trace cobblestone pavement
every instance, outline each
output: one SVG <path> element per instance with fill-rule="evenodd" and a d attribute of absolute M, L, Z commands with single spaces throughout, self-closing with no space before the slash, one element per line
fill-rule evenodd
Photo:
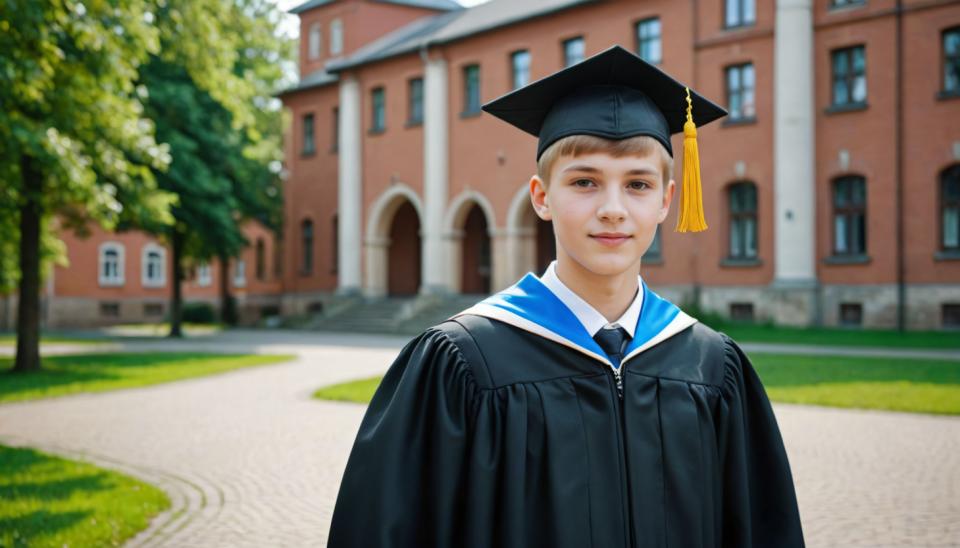
<path fill-rule="evenodd" d="M 397 338 L 237 331 L 215 337 L 181 342 L 148 342 L 125 345 L 137 349 L 181 349 L 298 354 L 294 362 L 232 372 L 217 376 L 94 395 L 79 395 L 41 401 L 0 405 L 0 443 L 31 446 L 72 457 L 80 457 L 136 475 L 165 488 L 175 505 L 130 544 L 136 546 L 323 546 L 341 475 L 364 409 L 361 405 L 310 400 L 309 395 L 317 386 L 384 372 L 404 340 Z M 960 418 L 845 410 L 779 404 L 775 406 L 793 469 L 808 546 L 960 546 Z"/>

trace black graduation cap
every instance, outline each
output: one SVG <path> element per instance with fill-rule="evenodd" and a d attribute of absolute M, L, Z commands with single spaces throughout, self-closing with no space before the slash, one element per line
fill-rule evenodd
<path fill-rule="evenodd" d="M 684 185 L 681 201 L 681 221 L 677 229 L 697 231 L 706 229 L 700 197 L 699 163 L 694 122 L 703 125 L 726 115 L 726 110 L 692 91 L 658 68 L 620 46 L 616 45 L 604 51 L 482 105 L 483 110 L 539 138 L 537 160 L 551 144 L 564 137 L 581 134 L 617 139 L 645 135 L 655 138 L 673 155 L 670 134 L 685 132 Z M 691 224 L 685 222 L 690 214 L 700 220 Z"/>

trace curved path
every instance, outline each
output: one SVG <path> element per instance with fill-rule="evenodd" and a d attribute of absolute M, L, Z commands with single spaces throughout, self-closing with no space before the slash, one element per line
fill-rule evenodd
<path fill-rule="evenodd" d="M 166 489 L 175 505 L 129 544 L 136 546 L 323 546 L 342 471 L 365 408 L 361 405 L 311 400 L 310 394 L 317 386 L 384 372 L 404 341 L 397 338 L 279 332 L 233 331 L 214 337 L 173 343 L 164 341 L 123 344 L 130 350 L 197 350 L 298 354 L 296 361 L 145 388 L 0 405 L 0 443 L 35 447 L 71 457 L 79 457 L 135 475 Z M 776 410 L 792 464 L 808 546 L 960 546 L 960 418 L 821 408 L 776 404 Z"/>

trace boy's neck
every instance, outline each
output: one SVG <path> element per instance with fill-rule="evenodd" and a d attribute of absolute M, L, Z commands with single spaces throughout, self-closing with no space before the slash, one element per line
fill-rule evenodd
<path fill-rule="evenodd" d="M 610 322 L 618 320 L 633 302 L 639 287 L 638 279 L 640 266 L 639 261 L 635 268 L 630 268 L 618 275 L 599 275 L 588 270 L 569 258 L 558 256 L 556 264 L 556 274 L 561 282 L 594 308 Z"/>

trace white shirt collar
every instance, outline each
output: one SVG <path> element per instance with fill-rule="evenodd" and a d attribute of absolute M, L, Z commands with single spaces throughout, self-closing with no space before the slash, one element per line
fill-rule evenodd
<path fill-rule="evenodd" d="M 556 261 L 552 261 L 540 279 L 540 281 L 571 310 L 592 337 L 602 328 L 619 326 L 624 328 L 632 339 L 633 337 L 642 306 L 643 298 L 642 283 L 638 275 L 638 291 L 632 303 L 617 321 L 612 323 L 608 322 L 604 316 L 578 295 L 561 282 L 556 273 Z"/>

